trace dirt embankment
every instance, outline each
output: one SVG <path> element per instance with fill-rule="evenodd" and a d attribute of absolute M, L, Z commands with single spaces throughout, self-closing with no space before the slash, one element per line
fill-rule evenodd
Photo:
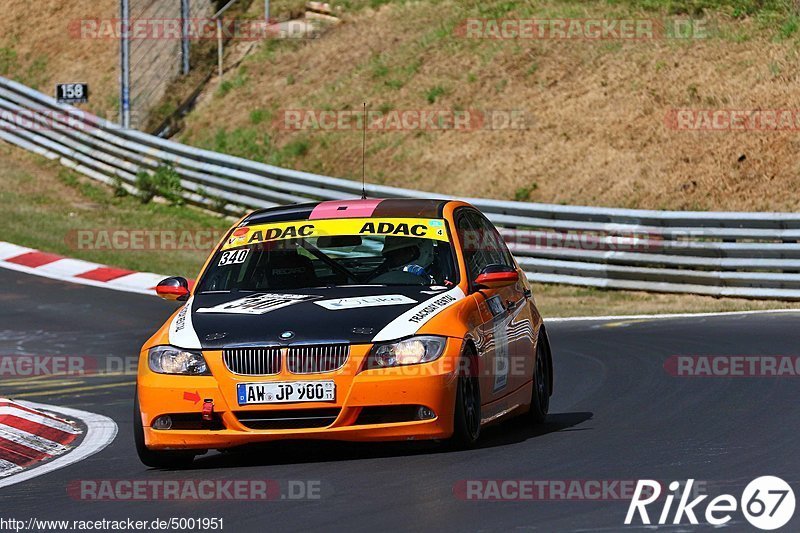
<path fill-rule="evenodd" d="M 627 18 L 664 22 L 687 16 L 671 5 L 676 13 L 638 8 L 659 4 L 631 0 L 610 6 L 605 2 L 444 1 L 386 2 L 379 0 L 350 0 L 334 7 L 344 20 L 319 38 L 260 42 L 239 68 L 212 82 L 198 110 L 189 117 L 182 141 L 284 166 L 344 177 L 357 177 L 360 170 L 360 134 L 357 128 L 330 129 L 286 127 L 286 109 L 317 116 L 322 112 L 357 112 L 365 100 L 373 111 L 387 117 L 439 113 L 523 113 L 525 128 L 452 130 L 412 127 L 378 129 L 369 134 L 368 167 L 371 181 L 438 192 L 547 202 L 666 209 L 736 210 L 798 210 L 800 197 L 792 193 L 799 184 L 800 93 L 796 91 L 800 55 L 797 15 L 762 8 L 779 2 L 751 2 L 761 9 L 743 14 L 717 0 L 693 0 L 684 4 L 724 6 L 690 13 L 709 30 L 700 38 L 678 39 L 662 35 L 641 39 L 474 39 L 457 30 L 469 19 L 613 20 Z M 0 20 L 0 73 L 52 94 L 56 82 L 87 81 L 93 93 L 87 109 L 116 120 L 118 114 L 118 44 L 112 39 L 79 39 L 71 29 L 80 19 L 116 19 L 117 1 L 78 2 L 6 0 Z M 741 124 L 758 111 L 789 110 L 792 128 L 762 129 L 719 128 L 737 112 Z M 303 8 L 301 0 L 275 0 L 274 12 L 285 16 Z M 258 17 L 263 4 L 254 2 L 247 17 Z M 689 112 L 675 121 L 676 109 Z"/>
<path fill-rule="evenodd" d="M 469 39 L 456 30 L 469 18 L 649 19 L 661 22 L 686 16 L 638 9 L 636 1 L 610 7 L 604 2 L 560 2 L 426 2 L 395 3 L 354 13 L 320 39 L 264 44 L 223 82 L 188 121 L 184 141 L 281 165 L 342 177 L 357 177 L 360 170 L 360 137 L 357 129 L 286 129 L 284 111 L 358 111 L 365 100 L 379 112 L 493 110 L 523 111 L 528 119 L 527 129 L 460 131 L 405 130 L 371 132 L 368 170 L 372 181 L 438 192 L 548 202 L 667 209 L 731 210 L 796 210 L 799 206 L 800 167 L 796 157 L 800 144 L 799 128 L 781 131 L 723 130 L 696 113 L 706 111 L 792 110 L 799 126 L 798 45 L 796 26 L 776 15 L 741 16 L 729 9 L 691 14 L 704 20 L 708 31 L 699 38 L 671 38 L 662 34 L 642 39 Z M 691 111 L 678 122 L 667 120 L 677 110 Z"/>

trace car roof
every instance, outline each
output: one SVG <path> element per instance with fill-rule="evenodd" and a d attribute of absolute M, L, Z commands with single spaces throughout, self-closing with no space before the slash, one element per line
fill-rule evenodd
<path fill-rule="evenodd" d="M 352 200 L 343 200 L 316 202 L 269 208 L 256 211 L 247 216 L 239 225 L 247 225 L 304 220 L 346 218 L 441 218 L 445 205 L 452 200 L 436 199 L 356 199 Z"/>

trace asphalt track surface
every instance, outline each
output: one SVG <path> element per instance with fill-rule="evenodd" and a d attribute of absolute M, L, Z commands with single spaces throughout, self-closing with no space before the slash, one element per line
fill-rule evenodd
<path fill-rule="evenodd" d="M 671 355 L 800 355 L 800 314 L 788 313 L 657 320 L 553 323 L 548 327 L 555 358 L 556 382 L 549 423 L 535 429 L 515 420 L 486 430 L 478 449 L 450 453 L 431 445 L 405 444 L 358 445 L 319 443 L 280 443 L 233 455 L 209 454 L 188 471 L 158 471 L 142 467 L 135 454 L 131 426 L 134 376 L 128 375 L 48 380 L 0 380 L 0 395 L 92 411 L 115 419 L 121 431 L 114 444 L 79 464 L 0 490 L 0 518 L 77 520 L 224 517 L 226 531 L 348 530 L 491 531 L 530 529 L 544 531 L 635 530 L 644 528 L 622 525 L 629 501 L 465 501 L 454 496 L 454 486 L 468 479 L 591 480 L 703 480 L 712 494 L 730 493 L 738 498 L 749 480 L 764 475 L 782 476 L 800 495 L 800 438 L 800 378 L 676 378 L 664 371 L 664 360 Z M 169 315 L 173 307 L 155 298 L 66 283 L 0 270 L 0 354 L 47 354 L 126 357 L 135 355 L 142 343 Z M 306 480 L 319 482 L 320 499 L 255 502 L 104 502 L 76 500 L 66 492 L 70 482 L 88 479 L 170 480 L 177 479 L 239 479 Z M 753 531 L 739 512 L 726 531 Z M 665 530 L 695 531 L 705 528 L 686 525 Z M 796 531 L 799 520 L 796 516 L 786 529 Z"/>

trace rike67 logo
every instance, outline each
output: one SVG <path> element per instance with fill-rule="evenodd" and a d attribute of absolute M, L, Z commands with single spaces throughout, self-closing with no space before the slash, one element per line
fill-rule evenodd
<path fill-rule="evenodd" d="M 762 476 L 750 482 L 744 490 L 739 501 L 731 494 L 722 494 L 705 503 L 705 510 L 701 513 L 702 505 L 709 495 L 700 495 L 691 500 L 694 479 L 688 479 L 683 489 L 680 482 L 676 481 L 671 482 L 659 513 L 651 518 L 649 512 L 658 511 L 662 494 L 662 485 L 656 480 L 639 480 L 624 522 L 627 526 L 633 524 L 637 515 L 642 524 L 647 525 L 654 523 L 659 525 L 688 523 L 698 526 L 698 515 L 705 519 L 706 524 L 714 526 L 722 526 L 734 519 L 734 515 L 739 510 L 751 525 L 761 530 L 774 530 L 782 527 L 790 521 L 795 511 L 795 495 L 790 485 L 780 478 L 772 476 Z M 677 496 L 678 502 L 673 511 L 673 506 Z"/>

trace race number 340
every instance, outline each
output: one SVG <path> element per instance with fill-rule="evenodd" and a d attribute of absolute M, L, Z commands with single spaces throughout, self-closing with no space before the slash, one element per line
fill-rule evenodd
<path fill-rule="evenodd" d="M 243 249 L 239 250 L 235 250 L 223 252 L 220 258 L 218 265 L 219 267 L 231 265 L 241 264 L 245 262 L 247 257 L 249 253 L 249 249 Z"/>

